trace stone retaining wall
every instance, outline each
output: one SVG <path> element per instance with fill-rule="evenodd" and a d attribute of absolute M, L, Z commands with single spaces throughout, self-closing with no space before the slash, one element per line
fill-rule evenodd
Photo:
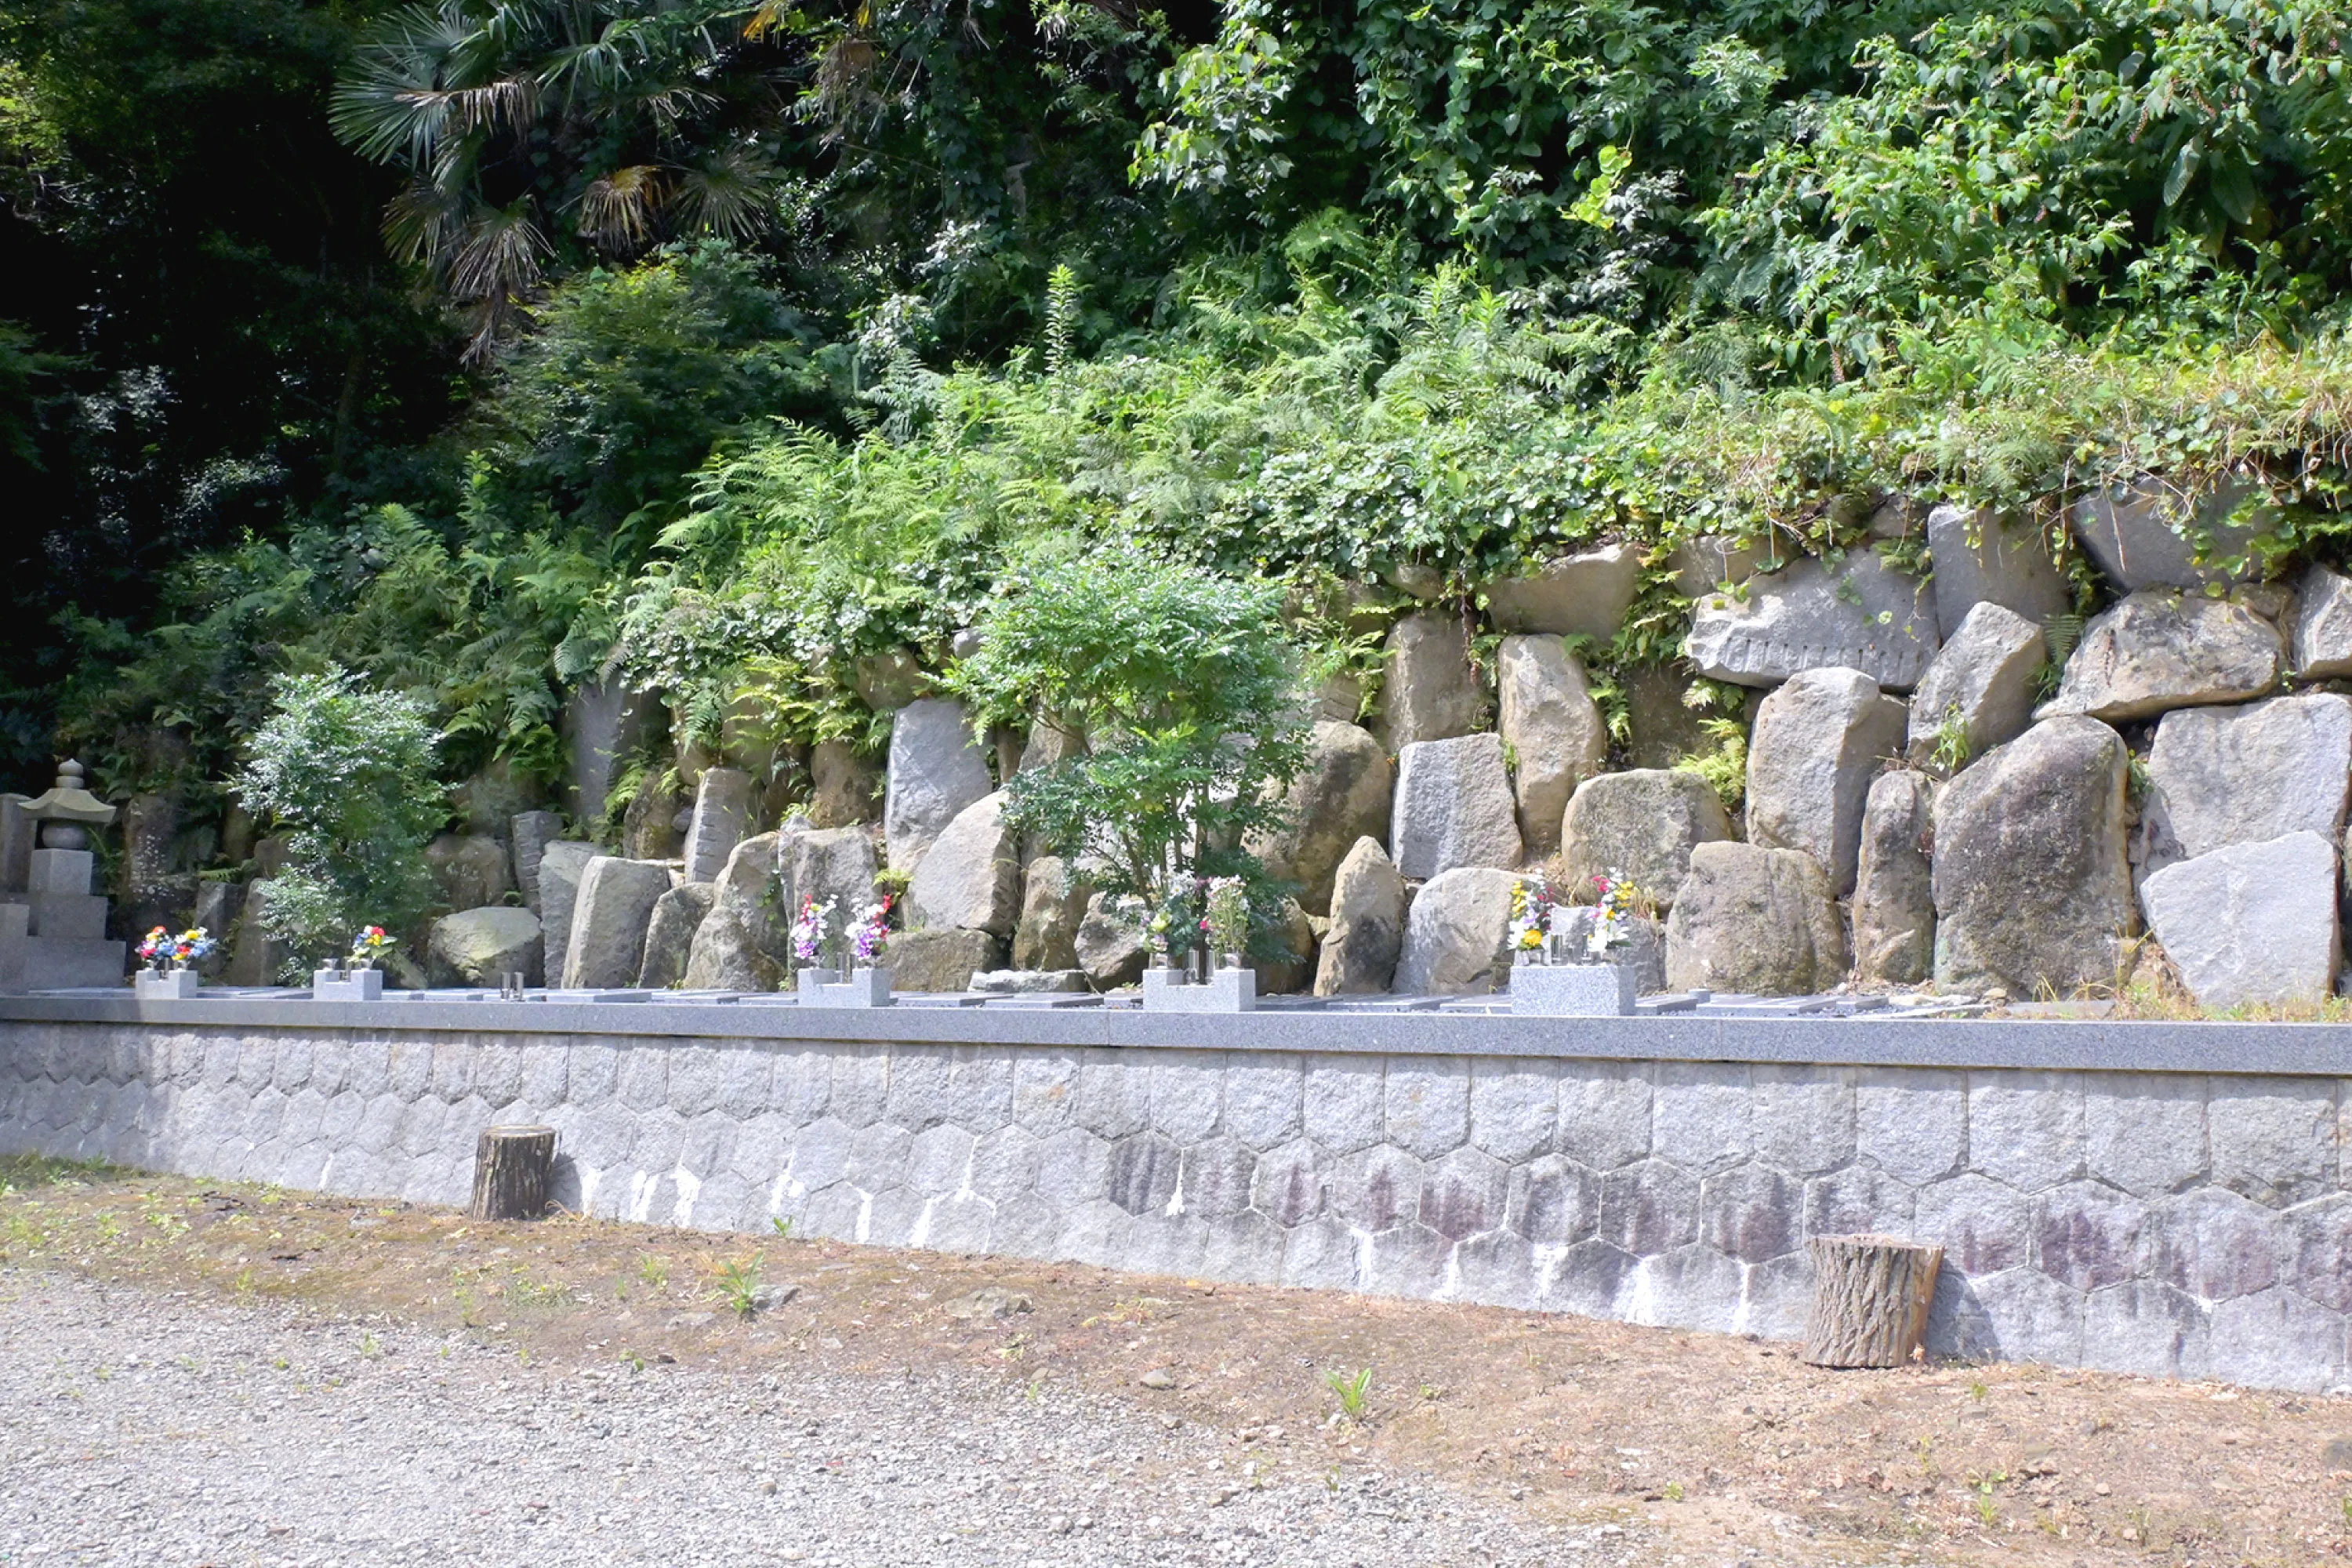
<path fill-rule="evenodd" d="M 885 1245 L 1078 1261 L 1145 1272 L 1475 1301 L 1784 1339 L 1801 1334 L 1811 1285 L 1803 1240 L 1813 1232 L 1888 1231 L 1942 1243 L 1948 1258 L 1929 1333 L 1934 1351 L 2316 1390 L 2344 1382 L 2352 1282 L 2352 1163 L 2342 1149 L 2347 1082 L 2332 1077 L 1821 1066 L 1563 1058 L 667 1037 L 411 1028 L 0 1021 L 0 1147 L 371 1197 L 462 1204 L 478 1130 L 494 1121 L 549 1121 L 561 1131 L 560 1196 L 601 1215 L 757 1232 L 789 1215 L 797 1232 Z"/>

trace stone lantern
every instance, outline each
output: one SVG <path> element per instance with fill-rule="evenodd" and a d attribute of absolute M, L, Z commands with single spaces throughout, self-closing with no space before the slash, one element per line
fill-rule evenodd
<path fill-rule="evenodd" d="M 108 900 L 92 892 L 96 858 L 89 847 L 89 830 L 111 824 L 118 810 L 86 791 L 82 765 L 69 759 L 60 764 L 54 787 L 31 800 L 8 799 L 0 837 L 0 871 L 7 885 L 0 889 L 0 989 L 18 990 L 121 985 L 124 975 L 125 942 L 105 939 Z"/>

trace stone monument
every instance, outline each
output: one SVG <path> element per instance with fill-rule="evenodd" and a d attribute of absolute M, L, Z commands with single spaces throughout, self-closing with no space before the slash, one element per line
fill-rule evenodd
<path fill-rule="evenodd" d="M 118 810 L 86 792 L 82 765 L 70 759 L 60 764 L 54 787 L 30 801 L 10 796 L 0 806 L 0 838 L 38 842 L 25 851 L 22 885 L 16 885 L 14 855 L 0 856 L 0 868 L 8 872 L 8 886 L 0 887 L 0 990 L 13 991 L 121 985 L 125 973 L 125 942 L 106 939 L 108 900 L 92 892 L 96 859 L 89 848 L 89 829 L 111 824 Z"/>

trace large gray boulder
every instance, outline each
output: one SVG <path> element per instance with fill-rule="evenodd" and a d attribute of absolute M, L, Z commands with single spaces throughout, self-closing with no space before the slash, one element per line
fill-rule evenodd
<path fill-rule="evenodd" d="M 1377 839 L 1367 835 L 1357 840 L 1337 871 L 1329 906 L 1330 924 L 1324 936 L 1313 989 L 1317 995 L 1387 992 L 1391 986 L 1402 946 L 1408 899 L 1402 879 Z"/>
<path fill-rule="evenodd" d="M 1411 879 L 1426 879 L 1460 867 L 1513 868 L 1523 855 L 1513 797 L 1500 738 L 1491 732 L 1407 744 L 1401 752 L 1389 840 L 1400 872 Z"/>
<path fill-rule="evenodd" d="M 879 654 L 859 657 L 853 665 L 853 688 L 865 706 L 877 713 L 892 711 L 905 707 L 929 689 L 929 682 L 914 650 L 901 647 Z"/>
<path fill-rule="evenodd" d="M 1405 931 L 1394 977 L 1394 990 L 1404 994 L 1484 994 L 1501 988 L 1511 962 L 1507 943 L 1514 888 L 1538 882 L 1502 869 L 1469 867 L 1448 870 L 1429 879 L 1414 897 L 1407 913 Z"/>
<path fill-rule="evenodd" d="M 528 909 L 494 905 L 457 912 L 435 921 L 427 940 L 426 970 L 429 984 L 436 987 L 499 986 L 509 973 L 522 973 L 528 985 L 541 984 L 543 955 L 541 923 Z"/>
<path fill-rule="evenodd" d="M 884 782 L 883 772 L 844 740 L 826 740 L 816 742 L 810 754 L 811 794 L 806 813 L 814 827 L 832 828 L 861 825 L 875 820 L 877 801 Z"/>
<path fill-rule="evenodd" d="M 1062 971 L 1078 969 L 1076 938 L 1091 890 L 1074 876 L 1068 861 L 1058 856 L 1041 856 L 1030 863 L 1025 872 L 1020 917 L 1013 934 L 1013 963 L 1016 970 Z"/>
<path fill-rule="evenodd" d="M 424 855 L 445 905 L 453 910 L 468 910 L 499 904 L 509 889 L 506 847 L 491 836 L 443 834 L 429 841 Z"/>
<path fill-rule="evenodd" d="M 1317 942 L 1314 921 L 1294 898 L 1283 900 L 1280 924 L 1276 933 L 1281 948 L 1278 955 L 1255 956 L 1248 961 L 1255 972 L 1257 994 L 1267 995 L 1305 993 L 1310 990 L 1317 973 Z"/>
<path fill-rule="evenodd" d="M 807 898 L 834 902 L 837 922 L 853 921 L 875 898 L 874 885 L 877 868 L 872 837 L 862 827 L 814 829 L 795 825 L 778 834 L 774 858 L 782 886 L 781 907 L 788 927 Z"/>
<path fill-rule="evenodd" d="M 797 903 L 778 894 L 780 834 L 768 832 L 740 842 L 714 884 L 711 908 L 694 932 L 683 981 L 686 988 L 757 992 L 780 989 L 790 963 L 789 930 Z"/>
<path fill-rule="evenodd" d="M 1138 982 L 1151 954 L 1148 941 L 1138 923 L 1108 908 L 1105 897 L 1097 892 L 1090 897 L 1075 940 L 1076 960 L 1097 990 L 1107 991 Z"/>
<path fill-rule="evenodd" d="M 1608 752 L 1609 732 L 1580 662 L 1554 636 L 1509 636 L 1501 640 L 1497 664 L 1501 737 L 1512 761 L 1518 824 L 1527 856 L 1538 858 L 1558 849 L 1563 810 L 1580 783 L 1602 772 Z"/>
<path fill-rule="evenodd" d="M 636 985 L 646 989 L 662 989 L 682 984 L 691 956 L 693 939 L 715 902 L 717 895 L 715 881 L 682 884 L 668 890 L 656 902 L 648 924 Z"/>
<path fill-rule="evenodd" d="M 1411 744 L 1466 735 L 1476 726 L 1484 703 L 1483 691 L 1469 658 L 1465 629 L 1459 616 L 1424 611 L 1401 618 L 1391 629 L 1386 642 L 1387 671 L 1380 700 L 1381 738 L 1392 752 Z"/>
<path fill-rule="evenodd" d="M 2176 710 L 2159 721 L 2147 763 L 2147 784 L 2142 809 L 2142 874 L 2231 846 L 2275 840 L 2298 832 L 2313 832 L 2332 844 L 2342 838 L 2352 786 L 2352 699 L 2315 692 L 2239 707 Z"/>
<path fill-rule="evenodd" d="M 1273 877 L 1298 884 L 1297 899 L 1305 909 L 1318 915 L 1327 913 L 1339 861 L 1361 836 L 1384 834 L 1390 826 L 1395 787 L 1393 769 L 1385 750 L 1370 733 L 1352 723 L 1326 721 L 1314 724 L 1307 763 L 1286 792 L 1287 826 L 1252 840 L 1248 846 Z"/>
<path fill-rule="evenodd" d="M 1858 670 L 1832 668 L 1801 671 L 1769 694 L 1760 705 L 1750 740 L 1747 782 L 1748 839 L 1759 847 L 1803 850 L 1827 872 L 1833 892 L 1842 896 L 1853 889 L 1864 808 L 1870 784 L 1882 761 L 1898 755 L 1902 749 L 1908 711 L 1902 700 L 1882 695 L 1876 684 Z"/>
<path fill-rule="evenodd" d="M 552 811 L 534 810 L 516 814 L 510 820 L 510 847 L 515 882 L 523 898 L 525 906 L 536 913 L 541 912 L 540 873 L 541 861 L 549 846 L 560 839 L 562 819 Z"/>
<path fill-rule="evenodd" d="M 2332 995 L 2342 960 L 2338 911 L 2339 859 L 2335 840 L 2305 830 L 2263 842 L 2235 844 L 2158 869 L 2141 887 L 2150 928 L 2199 1005 L 2218 1009 L 2250 1005 L 2320 1004 Z"/>
<path fill-rule="evenodd" d="M 951 699 L 926 699 L 908 703 L 895 714 L 887 763 L 884 823 L 888 865 L 911 871 L 956 816 L 995 788 L 983 751 L 975 740 L 964 707 Z"/>
<path fill-rule="evenodd" d="M 691 823 L 691 804 L 649 778 L 641 781 L 623 814 L 619 847 L 621 858 L 644 860 L 668 860 L 679 858 L 686 843 L 686 833 L 679 825 L 682 818 Z"/>
<path fill-rule="evenodd" d="M 1873 780 L 1864 810 L 1852 915 L 1855 979 L 1867 984 L 1914 984 L 1928 980 L 1933 971 L 1935 917 L 1931 861 L 1933 784 L 1924 773 L 1895 770 Z"/>
<path fill-rule="evenodd" d="M 892 973 L 893 990 L 913 993 L 961 993 L 971 988 L 975 974 L 1003 970 L 1005 962 L 1003 939 L 983 931 L 936 927 L 900 933 L 890 939 L 882 962 Z"/>
<path fill-rule="evenodd" d="M 1644 769 L 1601 775 L 1580 787 L 1564 814 L 1560 861 L 1568 887 L 1580 891 L 1596 876 L 1620 874 L 1651 895 L 1662 907 L 1671 904 L 1688 868 L 1692 851 L 1698 844 L 1732 838 L 1732 824 L 1714 789 L 1694 773 L 1668 769 Z"/>
<path fill-rule="evenodd" d="M 2133 931 L 2136 919 L 2126 853 L 2126 749 L 2114 730 L 2094 719 L 2067 715 L 2044 721 L 1967 769 L 1939 790 L 1934 807 L 1933 888 L 1937 918 L 1936 982 L 1945 989 L 1975 990 L 1997 984 L 2017 998 L 2032 997 L 2046 987 L 2063 996 L 2083 986 L 2111 984 L 2116 977 L 2122 941 Z"/>
<path fill-rule="evenodd" d="M 1924 672 L 1940 644 L 1937 613 L 1928 589 L 1917 581 L 1885 564 L 1874 552 L 1856 552 L 1833 567 L 1817 560 L 1798 561 L 1784 570 L 1749 579 L 1744 596 L 1712 593 L 1696 601 L 1686 652 L 1701 672 L 1717 679 L 1762 688 L 1775 685 L 1805 669 L 1835 667 L 1860 669 L 1885 689 L 1908 690 Z"/>
<path fill-rule="evenodd" d="M 2308 680 L 2352 679 L 2352 580 L 2321 563 L 2313 563 L 2299 583 L 2292 639 L 2292 668 L 2298 679 Z"/>
<path fill-rule="evenodd" d="M 1915 764 L 1934 761 L 1947 726 L 1953 726 L 1965 749 L 1958 766 L 2021 733 L 2031 724 L 2039 673 L 2048 656 L 2042 626 L 1994 602 L 1976 605 L 1951 633 L 1910 698 L 1906 753 Z"/>
<path fill-rule="evenodd" d="M 2134 592 L 2092 620 L 2067 662 L 2059 689 L 2040 715 L 2079 714 L 2112 722 L 2151 717 L 2179 708 L 2243 701 L 2268 692 L 2276 685 L 2284 654 L 2277 627 L 2246 604 L 2158 588 Z"/>
<path fill-rule="evenodd" d="M 684 848 L 685 878 L 690 883 L 707 883 L 715 879 L 751 824 L 754 805 L 754 782 L 750 773 L 729 766 L 705 769 L 698 784 L 692 818 Z"/>
<path fill-rule="evenodd" d="M 604 816 L 608 795 L 626 766 L 629 757 L 659 733 L 663 719 L 662 704 L 653 694 L 633 689 L 619 682 L 609 680 L 574 689 L 566 699 L 561 725 L 569 755 L 568 805 L 574 821 L 592 824 Z"/>
<path fill-rule="evenodd" d="M 280 984 L 292 959 L 291 944 L 269 933 L 267 923 L 268 905 L 274 885 L 274 879 L 261 877 L 247 884 L 243 911 L 236 926 L 230 954 L 221 978 L 233 986 L 267 986 Z"/>
<path fill-rule="evenodd" d="M 599 856 L 590 860 L 581 878 L 560 984 L 567 989 L 634 986 L 641 968 L 646 933 L 656 902 L 671 887 L 670 871 L 662 864 Z"/>
<path fill-rule="evenodd" d="M 2267 511 L 2258 511 L 2244 523 L 2231 523 L 2230 515 L 2250 493 L 2248 488 L 2232 482 L 2206 496 L 2182 491 L 2158 479 L 2147 477 L 2088 496 L 2074 507 L 2071 519 L 2074 538 L 2105 574 L 2127 594 L 2152 587 L 2201 588 L 2210 584 L 2242 581 L 2259 573 L 2259 561 L 2250 556 L 2252 541 L 2275 524 Z"/>
<path fill-rule="evenodd" d="M 1995 605 L 2037 626 L 2071 608 L 2072 595 L 2040 529 L 2016 520 L 2004 520 L 1992 510 L 1946 504 L 1931 509 L 1926 521 L 1933 569 L 1932 581 L 1941 636 L 1948 642 L 1958 634 L 1971 611 L 1982 605 Z"/>
<path fill-rule="evenodd" d="M 1530 574 L 1495 580 L 1485 586 L 1489 620 L 1503 632 L 1586 636 L 1604 643 L 1616 637 L 1638 592 L 1643 552 L 1636 545 L 1618 543 L 1544 564 Z"/>
<path fill-rule="evenodd" d="M 1020 915 L 1020 868 L 1017 837 L 1003 823 L 1004 794 L 997 791 L 964 808 L 938 837 L 915 868 L 908 897 L 908 924 L 919 928 L 968 928 L 1010 937 Z"/>
<path fill-rule="evenodd" d="M 594 845 L 574 841 L 558 840 L 545 845 L 539 862 L 540 914 L 543 936 L 545 972 L 551 982 L 560 982 L 565 963 L 579 885 L 588 864 L 600 854 Z"/>
<path fill-rule="evenodd" d="M 1689 871 L 1666 923 L 1666 984 L 1671 990 L 1706 988 L 1725 994 L 1801 994 L 1830 989 L 1844 981 L 1846 967 L 1843 925 L 1825 874 L 1812 857 L 1799 851 L 1719 841 L 1698 846 L 1692 853 Z"/>

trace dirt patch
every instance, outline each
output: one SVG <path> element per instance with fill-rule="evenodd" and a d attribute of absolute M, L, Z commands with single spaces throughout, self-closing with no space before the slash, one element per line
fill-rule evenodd
<path fill-rule="evenodd" d="M 1539 1521 L 1644 1520 L 1711 1562 L 2305 1564 L 2352 1555 L 2352 1402 L 2022 1366 L 1941 1363 L 1891 1373 L 1829 1373 L 1797 1363 L 1785 1345 L 1491 1309 L 1147 1278 L 1094 1269 L 578 1219 L 484 1225 L 450 1211 L 31 1162 L 0 1162 L 0 1266 L 70 1270 L 95 1279 L 464 1331 L 530 1360 L 777 1370 L 780 1359 L 871 1373 L 980 1367 L 1016 1386 L 1077 1388 L 1214 1427 L 1266 1478 L 1329 1474 L 1362 1464 L 1411 1471 L 1517 1505 Z M 1360 1415 L 1342 1407 L 1368 1368 Z"/>

